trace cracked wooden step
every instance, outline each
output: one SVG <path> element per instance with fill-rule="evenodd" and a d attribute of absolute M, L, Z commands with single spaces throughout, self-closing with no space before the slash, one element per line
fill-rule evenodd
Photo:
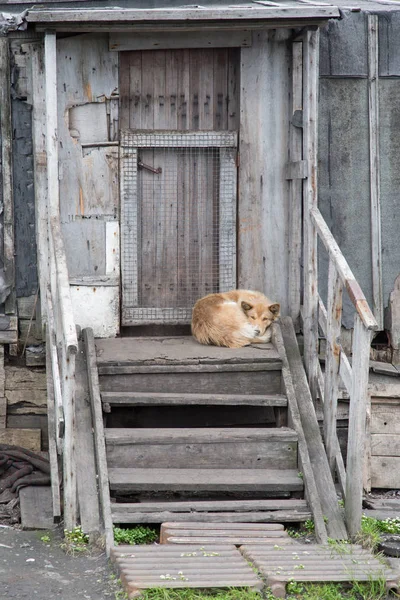
<path fill-rule="evenodd" d="M 261 469 L 201 469 L 157 468 L 108 468 L 110 490 L 121 493 L 126 493 L 146 491 L 171 491 L 178 492 L 182 491 L 205 492 L 286 492 L 303 491 L 303 481 L 296 469 L 285 470 Z"/>
<path fill-rule="evenodd" d="M 105 429 L 105 437 L 107 452 L 107 460 L 109 468 L 127 468 L 134 465 L 138 468 L 168 468 L 172 466 L 176 468 L 228 468 L 234 465 L 239 469 L 297 469 L 297 434 L 289 428 L 215 428 L 156 428 L 152 429 L 138 428 L 111 428 Z"/>
<path fill-rule="evenodd" d="M 189 405 L 194 406 L 198 405 L 211 406 L 248 406 L 277 407 L 282 408 L 287 407 L 287 397 L 281 394 L 230 394 L 180 393 L 146 392 L 109 392 L 102 392 L 103 409 L 109 413 L 108 407 L 143 406 L 162 406 Z"/>

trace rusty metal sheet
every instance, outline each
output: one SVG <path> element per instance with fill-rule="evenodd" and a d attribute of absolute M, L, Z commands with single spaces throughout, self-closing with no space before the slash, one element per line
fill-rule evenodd
<path fill-rule="evenodd" d="M 261 590 L 264 584 L 240 553 L 233 545 L 209 545 L 205 546 L 192 544 L 180 546 L 170 545 L 136 546 L 120 546 L 111 548 L 111 559 L 116 565 L 123 585 L 129 596 L 133 597 L 140 590 L 157 587 L 170 588 L 205 588 L 228 587 L 243 587 Z"/>
<path fill-rule="evenodd" d="M 293 545 L 280 546 L 242 546 L 240 550 L 245 558 L 252 563 L 266 580 L 274 595 L 279 598 L 284 598 L 286 583 L 292 580 L 299 582 L 334 582 L 372 581 L 376 579 L 385 579 L 389 588 L 398 588 L 398 578 L 394 571 L 380 561 L 371 553 L 360 546 L 351 544 L 333 545 Z"/>

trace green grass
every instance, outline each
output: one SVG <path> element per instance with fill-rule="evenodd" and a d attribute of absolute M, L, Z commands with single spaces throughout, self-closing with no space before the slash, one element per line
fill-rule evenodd
<path fill-rule="evenodd" d="M 373 551 L 377 550 L 382 534 L 400 534 L 400 518 L 380 520 L 362 515 L 361 531 L 356 538 L 356 542 Z"/>
<path fill-rule="evenodd" d="M 114 527 L 114 540 L 116 545 L 121 544 L 137 545 L 144 544 L 153 544 L 157 540 L 159 536 L 158 531 L 150 527 L 146 526 L 138 526 L 131 528 L 122 528 Z"/>
<path fill-rule="evenodd" d="M 287 586 L 287 600 L 383 600 L 387 598 L 387 591 L 383 579 L 379 579 L 364 583 L 354 582 L 351 587 L 333 583 L 317 584 L 290 582 Z"/>
<path fill-rule="evenodd" d="M 158 588 L 144 591 L 141 597 L 142 600 L 260 600 L 261 597 L 259 593 L 245 588 L 233 588 L 226 590 L 219 590 L 215 589 L 207 590 L 183 589 L 176 590 L 168 589 Z"/>
<path fill-rule="evenodd" d="M 61 548 L 68 554 L 75 555 L 84 553 L 88 552 L 89 548 L 89 536 L 83 532 L 81 526 L 77 526 L 71 530 L 64 530 L 64 541 L 61 545 Z"/>

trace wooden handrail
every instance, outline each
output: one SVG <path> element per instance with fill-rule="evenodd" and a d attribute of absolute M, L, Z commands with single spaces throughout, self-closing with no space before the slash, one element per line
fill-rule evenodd
<path fill-rule="evenodd" d="M 310 216 L 325 247 L 337 270 L 339 276 L 348 293 L 350 299 L 359 315 L 361 320 L 367 329 L 373 331 L 378 329 L 378 324 L 358 283 L 341 251 L 336 241 L 318 208 L 314 207 L 310 209 Z"/>

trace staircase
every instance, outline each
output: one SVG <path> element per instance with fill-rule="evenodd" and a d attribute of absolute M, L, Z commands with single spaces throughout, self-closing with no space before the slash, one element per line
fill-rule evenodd
<path fill-rule="evenodd" d="M 339 509 L 310 397 L 299 399 L 307 403 L 306 422 L 312 421 L 314 429 L 309 434 L 315 447 L 308 447 L 296 398 L 297 381 L 293 381 L 285 348 L 291 334 L 298 351 L 290 318 L 286 327 L 290 336 L 285 342 L 279 325 L 274 326 L 273 343 L 239 349 L 227 349 L 200 345 L 191 337 L 120 338 L 97 340 L 93 349 L 93 339 L 85 331 L 88 365 L 93 374 L 97 364 L 99 388 L 91 389 L 92 401 L 101 403 L 105 431 L 96 433 L 98 443 L 104 450 L 109 484 L 111 519 L 113 523 L 160 523 L 164 521 L 231 522 L 300 522 L 312 517 L 315 521 L 317 537 L 324 541 L 327 536 L 345 538 L 346 533 Z"/>

